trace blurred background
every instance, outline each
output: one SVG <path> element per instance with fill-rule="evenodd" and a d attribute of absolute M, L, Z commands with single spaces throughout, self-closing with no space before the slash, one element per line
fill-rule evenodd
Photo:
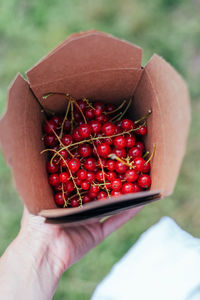
<path fill-rule="evenodd" d="M 199 80 L 200 74 L 200 0 L 148 0 L 144 1 L 136 0 L 84 0 L 56 0 L 31 1 L 23 0 L 0 0 L 0 114 L 5 111 L 8 85 L 19 70 L 22 74 L 69 35 L 75 32 L 94 28 L 110 33 L 139 45 L 144 49 L 143 66 L 154 52 L 162 56 L 178 70 L 188 83 L 192 101 L 192 121 L 187 151 L 173 197 L 146 206 L 139 215 L 111 236 L 63 275 L 53 299 L 83 300 L 89 299 L 94 289 L 97 284 L 138 238 L 140 234 L 164 215 L 168 215 L 174 218 L 178 224 L 195 236 L 200 237 L 200 134 L 200 84 Z M 18 232 L 22 211 L 22 205 L 12 183 L 11 173 L 0 153 L 0 254 L 2 254 L 8 245 Z"/>

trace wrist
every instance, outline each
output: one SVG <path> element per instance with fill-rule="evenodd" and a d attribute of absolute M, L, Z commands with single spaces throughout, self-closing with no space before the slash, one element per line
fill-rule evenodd
<path fill-rule="evenodd" d="M 61 268 L 58 263 L 54 263 L 50 244 L 50 239 L 48 239 L 44 232 L 33 230 L 29 227 L 26 229 L 22 229 L 16 238 L 6 250 L 0 261 L 0 292 L 4 299 L 39 299 L 37 300 L 51 299 L 55 291 L 61 272 Z"/>

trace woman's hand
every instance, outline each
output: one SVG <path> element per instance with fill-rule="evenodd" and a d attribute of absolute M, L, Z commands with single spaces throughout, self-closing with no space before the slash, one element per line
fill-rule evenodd
<path fill-rule="evenodd" d="M 21 229 L 17 237 L 8 248 L 0 260 L 0 292 L 2 299 L 35 299 L 40 300 L 51 299 L 55 291 L 60 277 L 64 271 L 102 241 L 110 234 L 134 216 L 142 208 L 135 208 L 106 219 L 104 222 L 98 222 L 88 225 L 83 225 L 75 227 L 66 227 L 58 225 L 46 224 L 44 217 L 31 215 L 25 208 L 21 224 Z"/>

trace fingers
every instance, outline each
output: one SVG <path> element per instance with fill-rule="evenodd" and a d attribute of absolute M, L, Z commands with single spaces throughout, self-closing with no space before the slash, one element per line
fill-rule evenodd
<path fill-rule="evenodd" d="M 125 223 L 134 217 L 142 208 L 142 206 L 140 206 L 121 213 L 112 217 L 109 218 L 102 223 L 102 227 L 103 233 L 104 238 L 111 234 L 111 233 L 119 228 Z"/>

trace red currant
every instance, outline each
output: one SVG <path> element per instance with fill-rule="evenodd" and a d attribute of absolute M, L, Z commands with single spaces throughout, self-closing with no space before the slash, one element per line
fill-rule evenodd
<path fill-rule="evenodd" d="M 112 152 L 113 153 L 120 158 L 126 158 L 127 154 L 125 149 L 124 148 L 122 149 L 118 149 L 114 148 Z"/>
<path fill-rule="evenodd" d="M 79 205 L 79 198 L 77 197 L 73 197 L 70 202 L 71 207 L 78 207 Z"/>
<path fill-rule="evenodd" d="M 90 157 L 89 157 L 85 160 L 84 164 L 84 168 L 89 171 L 94 171 L 94 170 L 96 166 L 96 160 L 94 158 Z"/>
<path fill-rule="evenodd" d="M 49 177 L 49 183 L 53 186 L 55 186 L 59 184 L 60 182 L 59 175 L 55 173 L 56 174 L 51 174 Z"/>
<path fill-rule="evenodd" d="M 114 138 L 114 146 L 118 149 L 122 149 L 126 147 L 126 139 L 122 136 L 118 136 Z"/>
<path fill-rule="evenodd" d="M 110 136 L 114 134 L 115 130 L 115 125 L 113 124 L 114 123 L 109 122 L 105 123 L 102 127 L 102 133 L 106 136 Z"/>
<path fill-rule="evenodd" d="M 121 162 L 117 161 L 116 162 L 116 168 L 115 168 L 117 172 L 118 173 L 122 174 L 125 173 L 125 172 L 128 168 L 129 167 Z"/>
<path fill-rule="evenodd" d="M 116 164 L 114 160 L 108 160 L 106 163 L 106 168 L 110 171 L 114 171 L 115 169 L 115 164 Z"/>
<path fill-rule="evenodd" d="M 59 169 L 59 165 L 55 163 L 51 162 L 53 163 L 48 162 L 47 163 L 46 167 L 48 172 L 50 173 L 54 173 L 58 172 Z"/>
<path fill-rule="evenodd" d="M 138 177 L 138 173 L 133 169 L 130 169 L 126 171 L 125 174 L 125 180 L 128 182 L 132 182 L 136 181 Z"/>
<path fill-rule="evenodd" d="M 87 171 L 87 178 L 86 179 L 90 184 L 94 181 L 95 181 L 96 176 L 94 172 L 90 171 Z"/>
<path fill-rule="evenodd" d="M 97 200 L 102 200 L 108 197 L 108 194 L 104 191 L 100 191 L 97 195 Z"/>
<path fill-rule="evenodd" d="M 127 136 L 125 137 L 126 143 L 126 147 L 128 148 L 132 148 L 135 144 L 136 140 L 134 136 L 132 134 L 131 136 Z"/>
<path fill-rule="evenodd" d="M 91 134 L 91 129 L 90 125 L 86 124 L 82 124 L 82 126 L 81 124 L 78 130 L 79 134 L 81 137 L 81 138 L 85 139 L 83 138 L 88 138 Z"/>
<path fill-rule="evenodd" d="M 111 153 L 111 149 L 109 145 L 105 143 L 102 143 L 97 146 L 97 151 L 100 156 L 104 158 L 107 158 L 110 153 Z"/>
<path fill-rule="evenodd" d="M 72 136 L 68 134 L 67 134 L 63 136 L 61 140 L 62 142 L 65 146 L 69 146 L 72 142 Z"/>
<path fill-rule="evenodd" d="M 68 180 L 70 176 L 68 172 L 63 172 L 59 174 L 59 178 L 61 183 L 66 183 Z"/>
<path fill-rule="evenodd" d="M 86 170 L 82 169 L 80 169 L 79 171 L 78 169 L 77 175 L 78 179 L 83 180 L 85 180 L 87 178 L 87 174 Z"/>
<path fill-rule="evenodd" d="M 121 190 L 117 191 L 113 190 L 112 192 L 111 190 L 111 196 L 113 197 L 117 197 L 122 195 L 122 194 Z"/>
<path fill-rule="evenodd" d="M 111 187 L 114 191 L 118 191 L 121 190 L 122 187 L 122 183 L 120 179 L 118 178 L 117 178 L 112 181 L 111 182 Z"/>
<path fill-rule="evenodd" d="M 145 174 L 141 174 L 138 179 L 138 184 L 141 188 L 145 188 L 145 189 L 150 187 L 151 183 L 151 179 L 149 175 Z"/>
<path fill-rule="evenodd" d="M 102 126 L 100 122 L 96 120 L 91 120 L 89 123 L 90 127 L 91 125 L 91 130 L 93 134 L 96 134 L 101 132 L 101 128 Z"/>
<path fill-rule="evenodd" d="M 136 158 L 137 157 L 141 157 L 142 156 L 142 152 L 138 147 L 134 147 L 130 149 L 128 153 L 128 155 L 132 157 L 132 159 Z"/>
<path fill-rule="evenodd" d="M 80 166 L 80 160 L 77 158 L 73 158 L 68 162 L 68 166 L 71 172 L 74 173 L 75 173 L 79 170 Z"/>
<path fill-rule="evenodd" d="M 144 167 L 145 161 L 142 157 L 136 157 L 134 160 L 134 164 L 136 172 L 137 171 L 142 172 Z"/>
<path fill-rule="evenodd" d="M 90 186 L 90 184 L 85 180 L 81 182 L 81 188 L 84 190 L 89 190 Z"/>
<path fill-rule="evenodd" d="M 61 192 L 59 192 L 54 195 L 54 199 L 57 205 L 62 206 L 65 204 L 65 200 L 63 196 L 63 193 Z"/>
<path fill-rule="evenodd" d="M 84 204 L 89 202 L 93 200 L 92 199 L 89 194 L 86 194 L 82 196 L 82 203 Z"/>
<path fill-rule="evenodd" d="M 126 131 L 130 131 L 128 130 L 134 129 L 134 123 L 129 119 L 123 119 L 122 122 L 121 127 L 122 125 L 122 128 Z"/>
<path fill-rule="evenodd" d="M 67 192 L 72 193 L 70 192 L 74 191 L 75 187 L 74 184 L 72 180 L 69 181 L 65 184 L 65 188 Z"/>
<path fill-rule="evenodd" d="M 90 145 L 85 143 L 86 144 L 81 144 L 78 149 L 78 154 L 79 152 L 80 156 L 85 158 L 86 157 L 90 156 L 92 152 L 92 149 Z"/>

